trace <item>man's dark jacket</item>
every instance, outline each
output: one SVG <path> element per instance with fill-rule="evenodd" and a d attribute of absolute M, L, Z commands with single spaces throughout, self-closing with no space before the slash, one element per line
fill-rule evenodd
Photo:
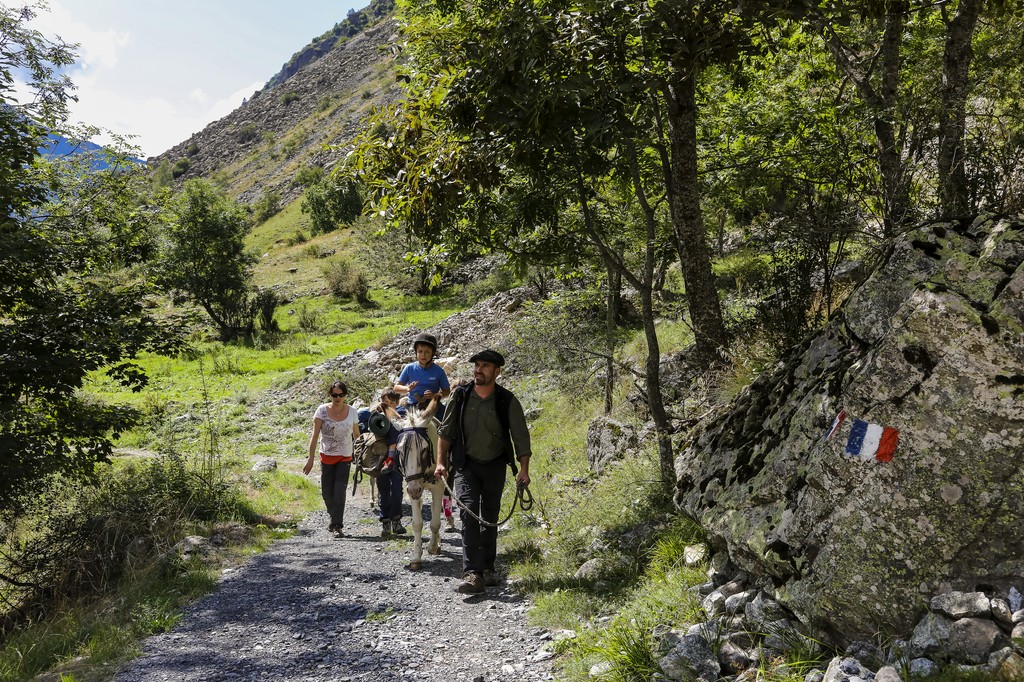
<path fill-rule="evenodd" d="M 458 387 L 451 393 L 452 397 L 446 409 L 456 410 L 456 416 L 454 420 L 454 429 L 452 433 L 451 462 L 455 469 L 460 469 L 464 467 L 467 454 L 464 434 L 462 428 L 464 412 L 468 403 L 469 391 L 473 390 L 474 384 L 469 383 Z M 499 384 L 495 384 L 495 399 L 494 403 L 498 418 L 502 428 L 502 433 L 505 444 L 505 453 L 507 461 L 514 475 L 518 475 L 518 468 L 516 464 L 514 446 L 512 440 L 509 419 L 509 411 L 514 395 Z"/>

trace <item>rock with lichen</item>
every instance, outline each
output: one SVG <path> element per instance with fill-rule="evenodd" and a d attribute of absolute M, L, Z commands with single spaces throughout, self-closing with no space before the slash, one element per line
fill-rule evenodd
<path fill-rule="evenodd" d="M 821 331 L 756 380 L 728 406 L 704 420 L 678 445 L 676 501 L 681 510 L 701 523 L 715 545 L 726 549 L 737 567 L 772 579 L 776 598 L 805 622 L 844 640 L 869 638 L 881 629 L 909 632 L 931 595 L 949 591 L 1006 590 L 1024 585 L 1024 470 L 1020 463 L 1024 430 L 1024 222 L 984 216 L 974 221 L 932 224 L 903 235 Z M 890 461 L 847 454 L 847 441 L 855 419 L 898 430 L 898 445 Z M 840 411 L 847 417 L 830 439 L 825 436 Z"/>

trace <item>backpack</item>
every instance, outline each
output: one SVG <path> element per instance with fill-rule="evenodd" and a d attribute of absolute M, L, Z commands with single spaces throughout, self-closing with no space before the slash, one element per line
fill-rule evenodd
<path fill-rule="evenodd" d="M 355 456 L 355 461 L 357 469 L 372 478 L 377 478 L 380 474 L 388 455 L 388 445 L 385 439 L 378 437 L 372 433 L 367 432 L 356 441 Z"/>

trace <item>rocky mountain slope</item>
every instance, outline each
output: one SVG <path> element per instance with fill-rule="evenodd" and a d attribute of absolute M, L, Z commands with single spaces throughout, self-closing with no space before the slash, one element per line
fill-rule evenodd
<path fill-rule="evenodd" d="M 294 54 L 290 60 L 282 66 L 281 70 L 269 79 L 264 89 L 268 89 L 283 82 L 310 64 L 331 52 L 342 41 L 355 36 L 369 25 L 373 25 L 392 14 L 395 8 L 395 0 L 371 0 L 370 4 L 361 11 L 350 10 L 346 19 L 338 23 L 330 30 L 320 35 Z"/>
<path fill-rule="evenodd" d="M 389 101 L 399 94 L 393 75 L 396 29 L 394 21 L 384 20 L 342 43 L 278 83 L 256 92 L 237 109 L 160 155 L 147 160 L 153 168 L 168 163 L 179 181 L 194 177 L 213 177 L 225 183 L 230 194 L 247 204 L 257 200 L 265 192 L 277 192 L 285 205 L 301 195 L 301 187 L 295 183 L 296 174 L 303 168 L 313 166 L 330 167 L 344 152 L 330 147 L 343 147 L 359 130 L 363 119 L 373 106 Z"/>

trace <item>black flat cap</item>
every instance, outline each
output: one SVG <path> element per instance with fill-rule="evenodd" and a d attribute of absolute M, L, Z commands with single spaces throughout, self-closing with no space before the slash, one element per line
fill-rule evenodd
<path fill-rule="evenodd" d="M 469 362 L 487 362 L 499 367 L 503 366 L 506 363 L 504 357 L 496 351 L 489 349 L 487 349 L 476 353 L 469 358 Z"/>

